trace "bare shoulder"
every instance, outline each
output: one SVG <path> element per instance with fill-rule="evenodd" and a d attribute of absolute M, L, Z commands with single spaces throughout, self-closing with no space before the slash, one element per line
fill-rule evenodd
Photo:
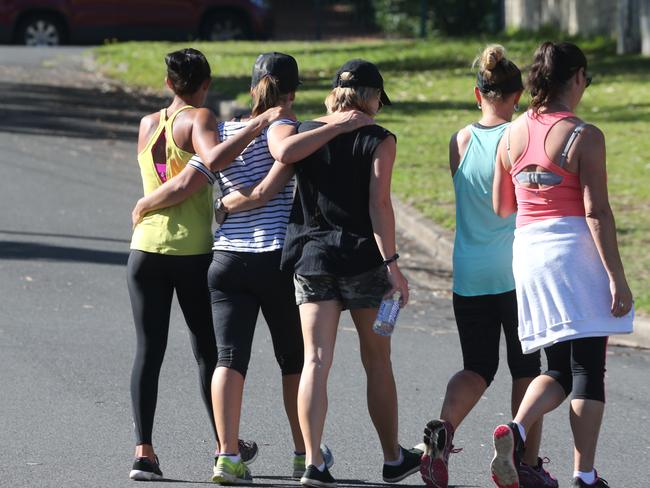
<path fill-rule="evenodd" d="M 467 127 L 463 127 L 454 134 L 455 136 L 456 142 L 460 145 L 467 145 L 471 137 L 471 135 L 470 131 Z M 454 137 L 453 135 L 452 138 Z"/>
<path fill-rule="evenodd" d="M 140 133 L 142 134 L 143 132 L 148 133 L 154 128 L 158 126 L 160 119 L 160 112 L 149 114 L 143 117 L 140 121 Z"/>
<path fill-rule="evenodd" d="M 605 140 L 605 136 L 601 129 L 594 125 L 587 123 L 584 127 L 582 134 L 584 138 L 583 141 L 589 141 L 589 143 L 602 144 Z"/>
<path fill-rule="evenodd" d="M 145 116 L 140 120 L 138 140 L 138 151 L 142 150 L 146 145 L 149 139 L 154 132 L 158 125 L 160 121 L 160 113 L 156 112 Z"/>
<path fill-rule="evenodd" d="M 471 138 L 471 133 L 468 127 L 463 127 L 451 136 L 450 143 L 450 148 L 457 150 L 460 153 L 464 152 Z"/>

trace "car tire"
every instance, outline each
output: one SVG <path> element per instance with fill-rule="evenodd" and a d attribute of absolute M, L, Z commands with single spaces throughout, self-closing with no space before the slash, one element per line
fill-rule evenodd
<path fill-rule="evenodd" d="M 65 28 L 59 19 L 55 16 L 46 13 L 31 15 L 22 21 L 18 27 L 16 35 L 16 39 L 17 43 L 29 46 L 56 46 L 64 43 Z"/>
<path fill-rule="evenodd" d="M 201 33 L 202 39 L 212 41 L 246 39 L 250 37 L 250 27 L 246 19 L 237 13 L 225 11 L 217 11 L 209 14 L 202 24 Z"/>

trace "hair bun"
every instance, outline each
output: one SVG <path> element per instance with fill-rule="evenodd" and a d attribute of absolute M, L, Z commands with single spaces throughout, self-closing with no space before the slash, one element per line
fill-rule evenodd
<path fill-rule="evenodd" d="M 481 71 L 490 71 L 494 69 L 501 60 L 505 58 L 505 49 L 502 45 L 494 44 L 486 47 L 482 53 L 480 57 L 480 67 Z"/>

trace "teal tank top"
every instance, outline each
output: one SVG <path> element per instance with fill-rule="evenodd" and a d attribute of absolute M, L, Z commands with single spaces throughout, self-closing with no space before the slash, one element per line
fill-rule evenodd
<path fill-rule="evenodd" d="M 504 293 L 513 290 L 515 286 L 512 269 L 512 249 L 515 225 L 515 214 L 503 219 L 493 211 L 492 190 L 496 153 L 499 142 L 508 124 L 493 127 L 486 127 L 474 125 L 468 126 L 471 136 L 467 149 L 453 178 L 456 201 L 456 231 L 453 255 L 453 292 L 459 295 L 473 296 Z"/>

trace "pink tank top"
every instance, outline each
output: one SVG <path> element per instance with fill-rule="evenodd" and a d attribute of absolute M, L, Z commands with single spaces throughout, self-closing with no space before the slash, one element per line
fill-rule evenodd
<path fill-rule="evenodd" d="M 576 116 L 570 112 L 559 112 L 544 114 L 534 114 L 529 111 L 526 115 L 528 134 L 528 143 L 522 155 L 515 161 L 510 171 L 514 185 L 518 209 L 517 211 L 516 226 L 521 227 L 528 224 L 546 219 L 570 216 L 585 216 L 585 211 L 579 175 L 568 171 L 564 167 L 569 150 L 578 135 L 584 127 L 584 123 L 579 124 L 573 131 L 566 144 L 559 164 L 553 163 L 546 154 L 545 145 L 546 138 L 551 128 L 560 120 Z M 523 169 L 531 165 L 540 166 L 549 172 L 524 172 Z M 522 185 L 522 182 L 549 185 L 542 188 L 530 188 Z"/>

